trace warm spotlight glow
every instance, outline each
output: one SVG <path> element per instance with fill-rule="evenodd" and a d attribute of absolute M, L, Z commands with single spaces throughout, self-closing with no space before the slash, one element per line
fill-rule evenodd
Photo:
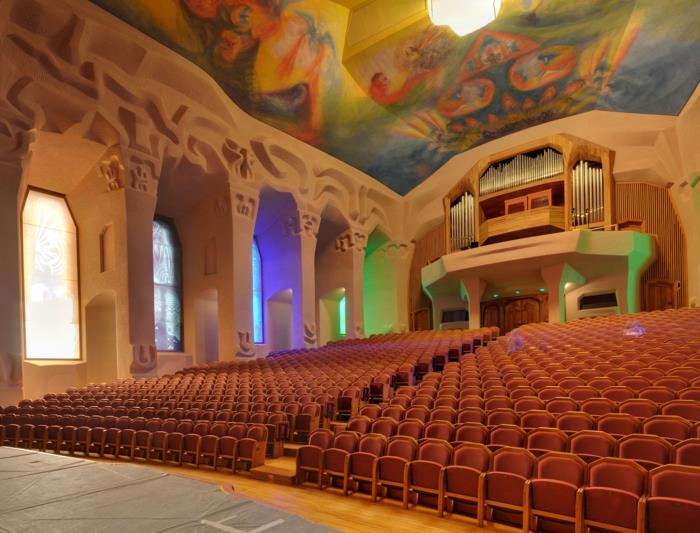
<path fill-rule="evenodd" d="M 501 6 L 501 0 L 427 0 L 427 8 L 431 21 L 436 25 L 447 25 L 459 36 L 467 35 L 485 26 L 494 20 L 497 16 Z"/>
<path fill-rule="evenodd" d="M 65 200 L 62 196 L 31 190 L 28 194 L 22 214 L 23 234 L 24 300 L 25 332 L 26 359 L 80 359 L 80 345 L 78 279 L 77 230 Z"/>

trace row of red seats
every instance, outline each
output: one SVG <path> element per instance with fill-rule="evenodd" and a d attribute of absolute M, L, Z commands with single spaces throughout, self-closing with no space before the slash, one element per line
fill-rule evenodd
<path fill-rule="evenodd" d="M 140 459 L 164 463 L 169 462 L 182 466 L 184 462 L 199 467 L 203 461 L 216 469 L 222 464 L 227 464 L 234 474 L 241 465 L 248 469 L 263 465 L 268 444 L 268 427 L 261 425 L 234 424 L 227 428 L 225 424 L 208 428 L 186 428 L 182 426 L 167 428 L 165 422 L 159 428 L 154 424 L 146 423 L 140 430 L 134 427 L 118 428 L 77 426 L 40 425 L 26 424 L 21 426 L 14 424 L 0 425 L 0 441 L 3 445 L 59 453 L 90 455 L 102 457 L 106 455 L 132 460 Z"/>
<path fill-rule="evenodd" d="M 700 504 L 700 466 L 667 465 L 648 470 L 631 459 L 604 457 L 588 463 L 575 454 L 563 452 L 546 452 L 538 457 L 524 448 L 504 447 L 493 452 L 483 444 L 463 443 L 455 447 L 444 441 L 428 439 L 420 443 L 408 437 L 387 438 L 380 435 L 366 435 L 361 438 L 349 431 L 334 436 L 329 432 L 318 432 L 312 435 L 309 445 L 300 449 L 297 458 L 297 476 L 301 483 L 313 477 L 319 488 L 327 486 L 340 488 L 346 496 L 352 491 L 370 493 L 374 502 L 383 497 L 400 498 L 407 509 L 410 502 L 437 507 L 438 516 L 442 516 L 446 507 L 453 512 L 464 512 L 476 516 L 478 525 L 482 526 L 485 518 L 523 527 L 523 531 L 557 530 L 572 524 L 580 532 L 584 527 L 641 532 L 693 531 L 696 526 Z"/>

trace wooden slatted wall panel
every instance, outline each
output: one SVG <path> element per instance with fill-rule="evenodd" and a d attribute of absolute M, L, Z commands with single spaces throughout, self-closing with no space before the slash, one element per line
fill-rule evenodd
<path fill-rule="evenodd" d="M 667 189 L 646 183 L 617 183 L 616 188 L 616 216 L 618 223 L 628 219 L 640 219 L 646 221 L 646 232 L 657 235 L 657 259 L 643 276 L 641 281 L 642 301 L 646 305 L 644 292 L 648 280 L 661 279 L 680 282 L 680 291 L 678 295 L 678 304 L 685 307 L 688 301 L 687 260 L 686 238 L 679 218 Z"/>
<path fill-rule="evenodd" d="M 412 261 L 409 279 L 409 312 L 412 316 L 415 311 L 422 308 L 431 307 L 429 297 L 422 291 L 421 276 L 421 268 L 442 256 L 446 254 L 445 229 L 445 223 L 442 222 L 426 233 L 423 237 L 416 241 Z"/>

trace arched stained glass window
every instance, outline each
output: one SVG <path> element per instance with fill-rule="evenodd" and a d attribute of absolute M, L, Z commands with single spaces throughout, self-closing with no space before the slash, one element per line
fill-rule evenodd
<path fill-rule="evenodd" d="M 182 290 L 181 253 L 180 245 L 174 225 L 168 220 L 160 218 L 153 221 L 153 262 L 155 337 L 157 351 L 182 351 L 183 347 L 182 334 L 182 307 L 181 302 Z"/>
<path fill-rule="evenodd" d="M 346 335 L 346 296 L 342 296 L 339 301 L 339 333 L 342 337 Z"/>
<path fill-rule="evenodd" d="M 253 336 L 254 342 L 259 344 L 264 342 L 264 329 L 263 306 L 262 275 L 262 260 L 259 248 L 255 237 L 252 242 L 252 299 L 253 321 Z"/>
<path fill-rule="evenodd" d="M 25 353 L 27 359 L 80 359 L 80 341 L 77 236 L 77 229 L 64 197 L 54 194 L 30 189 L 22 212 L 23 254 Z"/>

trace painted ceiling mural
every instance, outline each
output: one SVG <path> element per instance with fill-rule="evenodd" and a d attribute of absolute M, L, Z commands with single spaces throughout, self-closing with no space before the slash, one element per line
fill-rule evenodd
<path fill-rule="evenodd" d="M 329 0 L 91 0 L 195 63 L 211 75 L 238 106 L 253 116 L 323 150 L 365 172 L 401 194 L 409 192 L 453 156 L 482 143 L 537 124 L 594 109 L 657 114 L 678 114 L 700 80 L 700 3 L 696 0 L 504 0 L 499 18 L 481 31 L 459 38 L 446 28 L 432 26 L 426 19 L 397 32 L 343 64 L 343 50 L 349 10 Z"/>

